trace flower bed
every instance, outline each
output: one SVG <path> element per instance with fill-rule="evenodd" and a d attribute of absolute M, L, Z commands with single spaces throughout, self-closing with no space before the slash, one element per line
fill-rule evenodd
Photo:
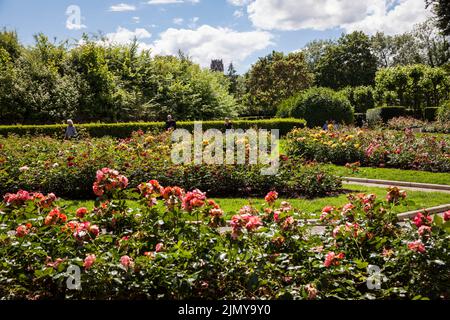
<path fill-rule="evenodd" d="M 0 208 L 1 216 L 0 243 L 0 296 L 4 299 L 186 299 L 190 298 L 213 299 L 273 299 L 277 298 L 314 299 L 347 298 L 355 299 L 390 298 L 417 298 L 448 299 L 450 295 L 448 266 L 450 262 L 450 213 L 432 218 L 423 213 L 417 216 L 404 228 L 396 224 L 396 217 L 390 209 L 405 199 L 406 193 L 395 188 L 390 189 L 384 202 L 377 200 L 375 195 L 349 195 L 349 203 L 341 208 L 325 206 L 321 218 L 326 227 L 323 235 L 311 235 L 303 214 L 284 201 L 279 208 L 274 205 L 278 195 L 274 190 L 265 197 L 266 204 L 260 208 L 245 206 L 227 223 L 219 206 L 199 190 L 188 192 L 178 187 L 163 187 L 155 180 L 142 183 L 135 189 L 127 188 L 127 178 L 114 170 L 104 168 L 98 172 L 92 189 L 99 196 L 97 206 L 91 211 L 84 208 L 69 213 L 59 206 L 54 194 L 45 195 L 23 191 L 5 196 Z M 141 205 L 136 209 L 128 208 L 122 198 L 126 196 L 138 199 Z M 75 284 L 69 279 L 79 267 L 79 282 L 69 288 L 66 283 Z M 189 217 L 193 217 L 201 223 L 187 223 Z M 164 202 L 164 207 L 157 206 L 157 202 Z"/>
<path fill-rule="evenodd" d="M 411 117 L 398 117 L 392 119 L 388 121 L 387 125 L 386 125 L 388 129 L 399 130 L 403 131 L 407 129 L 417 128 L 423 132 L 438 133 L 450 133 L 450 123 L 446 122 L 442 122 L 436 121 L 431 122 L 419 120 Z"/>
<path fill-rule="evenodd" d="M 142 181 L 156 179 L 165 184 L 178 185 L 188 190 L 199 188 L 215 196 L 262 196 L 274 188 L 284 195 L 291 197 L 301 196 L 312 197 L 321 196 L 340 191 L 341 181 L 319 166 L 305 165 L 301 162 L 282 156 L 280 160 L 280 167 L 278 174 L 269 176 L 261 175 L 262 165 L 239 165 L 197 165 L 193 164 L 181 165 L 173 165 L 171 158 L 171 143 L 169 134 L 154 135 L 137 132 L 128 139 L 96 138 L 73 141 L 61 141 L 48 137 L 23 138 L 12 136 L 0 140 L 0 193 L 15 192 L 20 189 L 37 190 L 44 193 L 53 192 L 66 199 L 83 199 L 92 197 L 91 184 L 98 167 L 114 167 L 124 173 L 130 180 L 131 186 L 135 187 Z"/>
<path fill-rule="evenodd" d="M 364 130 L 345 128 L 344 129 L 326 131 L 320 130 L 294 129 L 287 137 L 287 151 L 289 155 L 322 162 L 329 162 L 341 165 L 359 162 L 362 166 L 390 167 L 395 168 L 421 170 L 436 172 L 450 172 L 450 139 L 446 137 L 429 135 L 417 136 L 408 130 L 404 132 L 381 130 Z"/>

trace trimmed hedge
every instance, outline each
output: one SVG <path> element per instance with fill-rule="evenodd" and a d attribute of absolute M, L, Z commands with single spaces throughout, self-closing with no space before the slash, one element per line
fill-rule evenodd
<path fill-rule="evenodd" d="M 424 109 L 424 119 L 431 122 L 436 120 L 437 113 L 438 109 L 438 107 L 429 107 Z"/>
<path fill-rule="evenodd" d="M 366 117 L 369 124 L 374 124 L 378 122 L 382 122 L 385 123 L 391 119 L 396 117 L 405 116 L 406 114 L 406 110 L 404 107 L 398 106 L 391 106 L 387 107 L 380 107 L 367 110 Z"/>
<path fill-rule="evenodd" d="M 80 124 L 75 125 L 79 132 L 85 131 L 92 137 L 98 137 L 109 136 L 119 138 L 125 138 L 130 136 L 133 131 L 141 130 L 145 132 L 159 132 L 164 131 L 165 126 L 165 122 L 143 122 L 141 123 L 122 123 L 106 124 L 102 123 Z M 302 119 L 270 119 L 266 120 L 253 120 L 255 121 L 239 120 L 233 121 L 234 129 L 242 129 L 257 128 L 270 130 L 273 129 L 280 129 L 280 135 L 285 135 L 295 127 L 302 128 L 306 126 L 306 121 Z M 25 135 L 42 135 L 63 137 L 65 131 L 66 125 L 61 125 L 16 125 L 0 126 L 0 135 L 6 136 L 10 134 Z M 202 126 L 203 130 L 214 128 L 219 129 L 224 129 L 224 121 L 203 121 Z M 192 131 L 194 127 L 194 122 L 177 122 L 177 128 L 183 128 Z"/>
<path fill-rule="evenodd" d="M 354 120 L 354 114 L 353 109 L 349 101 L 342 93 L 336 92 L 328 88 L 311 88 L 298 95 L 298 96 L 293 103 L 290 113 L 290 117 L 305 119 L 309 127 L 322 127 L 325 122 L 329 120 L 334 120 L 339 123 L 351 124 Z"/>

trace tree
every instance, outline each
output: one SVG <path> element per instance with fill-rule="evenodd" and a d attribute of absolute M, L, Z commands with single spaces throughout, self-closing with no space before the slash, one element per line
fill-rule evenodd
<path fill-rule="evenodd" d="M 436 23 L 434 19 L 429 19 L 424 22 L 420 24 L 416 25 L 412 33 L 417 42 L 421 51 L 424 62 L 432 67 L 442 66 L 450 61 L 450 43 L 442 33 L 436 27 Z"/>
<path fill-rule="evenodd" d="M 382 32 L 378 32 L 373 36 L 371 38 L 371 46 L 374 54 L 377 58 L 377 64 L 379 68 L 383 68 L 401 65 L 424 63 L 417 40 L 412 34 L 408 33 L 392 36 L 386 35 Z"/>
<path fill-rule="evenodd" d="M 339 39 L 337 43 L 326 48 L 325 52 L 319 60 L 316 69 L 316 81 L 318 85 L 336 89 L 348 86 L 354 86 L 369 85 L 373 84 L 375 75 L 377 68 L 377 58 L 372 52 L 370 40 L 363 32 L 356 31 L 350 34 L 344 35 Z"/>
<path fill-rule="evenodd" d="M 310 71 L 314 72 L 314 71 L 316 67 L 317 63 L 324 54 L 326 52 L 327 48 L 334 44 L 335 43 L 331 40 L 313 40 L 305 45 L 305 47 L 300 51 L 304 53 L 306 61 L 309 67 Z"/>
<path fill-rule="evenodd" d="M 229 80 L 230 84 L 229 89 L 229 93 L 235 96 L 237 95 L 238 91 L 238 80 L 239 76 L 236 71 L 232 62 L 231 62 L 228 67 L 227 69 L 227 73 L 226 75 Z"/>
<path fill-rule="evenodd" d="M 380 69 L 376 75 L 376 84 L 375 89 L 378 102 L 382 104 L 408 107 L 414 110 L 419 117 L 425 107 L 437 107 L 445 100 L 449 98 L 450 92 L 450 77 L 443 68 L 435 68 L 425 65 L 409 65 Z"/>
<path fill-rule="evenodd" d="M 291 53 L 286 55 L 280 52 L 274 52 L 258 60 L 245 75 L 245 87 L 246 93 L 244 97 L 244 104 L 247 108 L 247 115 L 258 115 L 271 116 L 275 115 L 278 104 L 284 99 L 294 94 L 311 86 L 313 79 L 313 75 L 309 70 L 302 52 Z"/>
<path fill-rule="evenodd" d="M 223 60 L 221 59 L 213 59 L 211 62 L 210 68 L 212 71 L 219 72 L 223 73 L 224 71 L 224 67 Z"/>
<path fill-rule="evenodd" d="M 438 27 L 442 30 L 444 35 L 449 36 L 450 36 L 450 4 L 448 0 L 426 0 L 426 3 L 427 7 L 431 7 L 437 18 L 437 23 Z"/>

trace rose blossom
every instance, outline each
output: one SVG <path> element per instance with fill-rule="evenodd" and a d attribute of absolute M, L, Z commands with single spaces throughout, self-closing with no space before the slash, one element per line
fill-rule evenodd
<path fill-rule="evenodd" d="M 425 253 L 426 251 L 424 244 L 419 240 L 411 242 L 408 243 L 408 248 L 413 251 L 421 253 Z"/>
<path fill-rule="evenodd" d="M 413 218 L 413 222 L 418 228 L 423 225 L 427 225 L 432 222 L 432 218 L 429 215 L 425 216 L 424 214 L 420 213 L 419 213 Z"/>
<path fill-rule="evenodd" d="M 84 263 L 83 265 L 86 270 L 90 268 L 96 260 L 96 255 L 94 254 L 91 254 L 87 255 L 84 261 Z"/>
<path fill-rule="evenodd" d="M 88 209 L 84 207 L 82 207 L 76 210 L 76 216 L 81 219 L 85 217 L 84 216 L 88 213 Z"/>
<path fill-rule="evenodd" d="M 265 201 L 270 204 L 272 204 L 276 201 L 278 197 L 278 193 L 275 191 L 270 191 L 265 197 Z"/>
<path fill-rule="evenodd" d="M 120 260 L 121 265 L 125 267 L 126 268 L 127 268 L 133 265 L 133 259 L 126 255 L 125 255 L 121 257 Z"/>
<path fill-rule="evenodd" d="M 156 253 L 157 252 L 159 252 L 163 251 L 164 247 L 163 243 L 158 243 L 155 248 Z"/>
<path fill-rule="evenodd" d="M 305 287 L 305 289 L 308 294 L 308 300 L 312 300 L 316 299 L 318 291 L 313 284 L 307 284 Z"/>
<path fill-rule="evenodd" d="M 21 225 L 17 227 L 16 232 L 16 236 L 20 238 L 21 238 L 28 234 L 29 232 L 29 228 L 26 227 L 28 226 L 22 225 Z"/>
<path fill-rule="evenodd" d="M 443 216 L 444 220 L 445 221 L 449 221 L 450 219 L 450 210 L 448 211 L 446 211 Z"/>

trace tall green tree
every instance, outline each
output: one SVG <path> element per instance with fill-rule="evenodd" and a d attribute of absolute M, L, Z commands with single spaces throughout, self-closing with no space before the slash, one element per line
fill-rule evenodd
<path fill-rule="evenodd" d="M 354 86 L 369 85 L 373 84 L 377 67 L 377 58 L 372 52 L 371 43 L 369 37 L 362 32 L 356 31 L 350 34 L 344 35 L 339 39 L 335 45 L 329 46 L 321 57 L 317 64 L 316 71 L 316 81 L 319 86 L 329 87 L 336 89 L 348 86 Z"/>
<path fill-rule="evenodd" d="M 227 73 L 226 75 L 230 83 L 229 88 L 229 93 L 235 96 L 237 95 L 238 91 L 238 81 L 239 75 L 238 75 L 236 70 L 234 67 L 233 63 L 231 62 L 228 67 L 227 69 Z"/>
<path fill-rule="evenodd" d="M 449 36 L 450 36 L 450 4 L 448 0 L 426 0 L 426 4 L 428 8 L 429 7 L 431 6 L 437 18 L 437 23 L 439 27 L 443 32 L 444 35 Z"/>
<path fill-rule="evenodd" d="M 244 97 L 244 103 L 246 107 L 246 113 L 249 115 L 255 115 L 274 116 L 278 105 L 282 100 L 289 97 L 298 92 L 311 86 L 313 81 L 313 74 L 309 71 L 303 52 L 291 53 L 287 55 L 280 52 L 274 52 L 258 60 L 245 75 L 245 87 L 246 93 Z"/>

